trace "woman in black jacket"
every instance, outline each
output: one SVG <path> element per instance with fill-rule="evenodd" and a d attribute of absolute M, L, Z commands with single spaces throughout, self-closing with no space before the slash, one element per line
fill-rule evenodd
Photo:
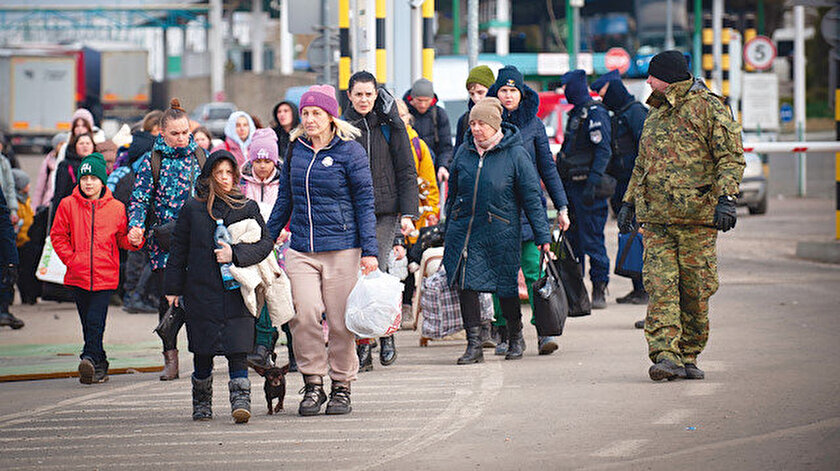
<path fill-rule="evenodd" d="M 194 372 L 192 376 L 193 420 L 208 420 L 212 418 L 211 404 L 213 356 L 224 355 L 228 358 L 230 398 L 233 418 L 238 423 L 248 422 L 250 416 L 250 382 L 248 378 L 246 355 L 253 349 L 255 318 L 246 308 L 239 289 L 225 290 L 219 264 L 230 262 L 240 267 L 258 264 L 272 252 L 273 244 L 256 203 L 243 197 L 238 184 L 241 178 L 235 157 L 229 151 L 219 150 L 209 156 L 198 179 L 195 196 L 189 199 L 180 212 L 175 229 L 172 247 L 165 272 L 165 294 L 170 305 L 184 303 L 189 349 L 194 355 Z M 220 218 L 226 226 L 248 219 L 257 220 L 262 229 L 261 239 L 255 243 L 221 244 L 222 248 L 217 249 L 214 235 Z"/>
<path fill-rule="evenodd" d="M 272 111 L 272 115 L 274 123 L 273 129 L 277 136 L 278 153 L 281 166 L 285 159 L 290 141 L 291 143 L 290 135 L 291 131 L 300 125 L 300 119 L 296 105 L 288 101 L 281 101 L 275 105 Z"/>
<path fill-rule="evenodd" d="M 82 160 L 93 152 L 95 148 L 93 135 L 89 133 L 85 133 L 74 136 L 68 144 L 65 157 L 58 165 L 56 169 L 55 185 L 50 214 L 50 221 L 52 221 L 60 201 L 71 194 L 78 181 L 77 172 Z"/>

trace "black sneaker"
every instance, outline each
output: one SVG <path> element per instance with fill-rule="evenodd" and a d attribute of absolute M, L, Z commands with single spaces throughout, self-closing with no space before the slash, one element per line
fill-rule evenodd
<path fill-rule="evenodd" d="M 670 381 L 680 378 L 685 379 L 686 377 L 686 371 L 684 367 L 678 366 L 670 360 L 662 359 L 650 367 L 649 372 L 650 378 L 655 381 L 666 379 Z"/>
<path fill-rule="evenodd" d="M 90 359 L 86 358 L 82 358 L 78 366 L 79 378 L 80 383 L 85 384 L 93 384 L 95 375 L 95 365 Z"/>
<path fill-rule="evenodd" d="M 25 325 L 24 322 L 12 314 L 8 312 L 0 313 L 0 326 L 6 326 L 10 327 L 15 330 L 21 329 Z"/>
<path fill-rule="evenodd" d="M 705 377 L 704 371 L 698 368 L 695 363 L 685 363 L 684 370 L 685 368 L 685 375 L 686 379 L 690 379 L 703 380 Z"/>
<path fill-rule="evenodd" d="M 635 290 L 622 297 L 616 298 L 616 302 L 620 304 L 625 304 L 644 305 L 648 304 L 649 298 L 649 294 L 645 291 L 635 291 Z"/>
<path fill-rule="evenodd" d="M 315 383 L 308 383 L 298 392 L 303 394 L 304 396 L 299 406 L 299 415 L 304 416 L 313 416 L 319 414 L 321 405 L 328 399 L 323 389 L 323 385 Z"/>
<path fill-rule="evenodd" d="M 109 378 L 108 375 L 109 363 L 107 360 L 103 360 L 102 362 L 94 366 L 94 370 L 93 383 L 102 383 L 107 382 Z"/>
<path fill-rule="evenodd" d="M 341 415 L 350 413 L 352 410 L 350 398 L 350 390 L 349 385 L 333 383 L 330 394 L 330 398 L 325 410 L 325 415 Z"/>

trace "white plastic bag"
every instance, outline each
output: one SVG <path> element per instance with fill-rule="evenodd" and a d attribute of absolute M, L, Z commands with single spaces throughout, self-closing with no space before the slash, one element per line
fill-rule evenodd
<path fill-rule="evenodd" d="M 40 281 L 49 282 L 63 285 L 67 268 L 54 250 L 49 233 L 46 237 L 45 242 L 35 275 Z"/>
<path fill-rule="evenodd" d="M 345 318 L 346 328 L 361 338 L 372 338 L 390 335 L 398 330 L 401 322 L 402 293 L 405 286 L 395 277 L 377 270 L 367 275 L 360 276 L 356 284 L 348 297 Z"/>

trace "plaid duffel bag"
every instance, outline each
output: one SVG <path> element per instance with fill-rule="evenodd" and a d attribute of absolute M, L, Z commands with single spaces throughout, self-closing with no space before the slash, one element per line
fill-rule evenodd
<path fill-rule="evenodd" d="M 448 285 L 444 267 L 441 265 L 440 269 L 423 281 L 423 288 L 420 300 L 420 308 L 423 318 L 421 333 L 423 337 L 438 339 L 454 334 L 464 329 L 457 290 Z M 492 296 L 488 293 L 480 293 L 479 298 L 482 321 L 493 320 L 493 309 Z"/>

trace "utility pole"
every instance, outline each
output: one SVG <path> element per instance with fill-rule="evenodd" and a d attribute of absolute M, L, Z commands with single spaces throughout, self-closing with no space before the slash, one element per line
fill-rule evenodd
<path fill-rule="evenodd" d="M 460 39 L 461 35 L 460 12 L 460 0 L 452 0 L 452 7 L 453 29 L 453 55 L 460 55 Z"/>
<path fill-rule="evenodd" d="M 722 58 L 723 54 L 722 47 L 722 26 L 724 6 L 723 0 L 713 0 L 712 6 L 713 40 L 713 59 L 714 65 L 712 77 L 713 81 L 713 88 L 716 93 L 721 93 L 723 88 L 722 81 L 723 77 L 722 66 Z"/>
<path fill-rule="evenodd" d="M 289 31 L 289 2 L 292 0 L 280 0 L 280 58 L 280 73 L 283 75 L 289 75 L 293 73 L 294 50 L 293 43 L 293 36 Z"/>
<path fill-rule="evenodd" d="M 510 14 L 510 7 L 509 0 L 496 0 L 496 21 L 499 25 L 495 27 L 496 43 L 496 54 L 500 56 L 505 56 L 509 54 L 510 32 L 511 21 Z"/>
<path fill-rule="evenodd" d="M 252 0 L 252 10 L 251 17 L 252 33 L 251 37 L 252 47 L 252 71 L 256 74 L 260 74 L 264 72 L 264 63 L 263 59 L 264 53 L 265 25 L 263 15 L 263 7 L 262 0 Z"/>
<path fill-rule="evenodd" d="M 666 23 L 665 46 L 665 50 L 670 50 L 674 49 L 673 26 L 673 0 L 666 0 Z"/>
<path fill-rule="evenodd" d="M 476 66 L 478 61 L 478 51 L 479 47 L 478 36 L 478 16 L 479 0 L 468 0 L 468 10 L 467 14 L 468 18 L 467 22 L 468 38 L 468 66 L 470 70 Z"/>
<path fill-rule="evenodd" d="M 693 73 L 695 77 L 700 77 L 703 71 L 702 66 L 702 38 L 701 34 L 703 26 L 702 23 L 702 0 L 694 0 L 694 23 L 693 46 L 693 57 L 692 61 L 693 69 Z"/>
<path fill-rule="evenodd" d="M 210 0 L 210 9 L 209 14 L 210 28 L 210 39 L 209 49 L 211 57 L 211 101 L 222 101 L 225 99 L 224 92 L 224 63 L 225 53 L 223 41 L 222 6 L 222 0 Z"/>
<path fill-rule="evenodd" d="M 804 6 L 798 5 L 793 7 L 794 19 L 794 114 L 796 127 L 797 139 L 800 143 L 805 140 L 806 110 L 805 44 L 804 35 Z M 799 196 L 805 197 L 807 193 L 807 155 L 803 153 L 798 153 L 799 174 Z"/>

